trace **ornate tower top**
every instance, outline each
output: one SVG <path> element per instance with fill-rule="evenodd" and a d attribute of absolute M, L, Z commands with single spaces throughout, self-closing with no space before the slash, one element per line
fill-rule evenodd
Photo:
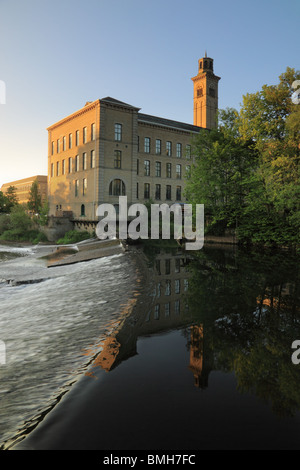
<path fill-rule="evenodd" d="M 194 125 L 210 129 L 217 127 L 217 119 L 216 121 L 218 106 L 218 81 L 221 79 L 215 75 L 213 69 L 213 58 L 207 57 L 207 53 L 205 50 L 205 57 L 198 60 L 198 75 L 192 78 L 194 85 Z"/>

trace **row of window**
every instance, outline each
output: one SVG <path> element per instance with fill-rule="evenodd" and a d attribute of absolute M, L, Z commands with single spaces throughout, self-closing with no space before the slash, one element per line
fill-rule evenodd
<path fill-rule="evenodd" d="M 163 295 L 167 295 L 167 296 L 171 295 L 172 287 L 172 281 L 168 279 L 169 280 L 166 280 L 164 284 L 164 288 L 163 289 L 163 285 L 160 281 L 156 286 L 155 293 L 156 297 L 160 297 Z M 174 292 L 175 294 L 179 294 L 183 291 L 181 290 L 187 291 L 189 286 L 188 279 L 175 279 L 174 282 Z"/>
<path fill-rule="evenodd" d="M 109 195 L 114 196 L 126 196 L 126 190 L 124 182 L 120 179 L 115 179 L 110 183 L 109 190 Z M 145 183 L 142 187 L 142 194 L 140 194 L 141 191 L 139 182 L 136 186 L 136 198 L 139 199 L 142 195 L 144 199 L 151 199 L 151 187 L 150 183 Z M 155 191 L 154 198 L 157 200 L 161 200 L 163 195 L 162 192 L 162 184 L 155 184 Z M 165 190 L 165 200 L 172 200 L 172 185 L 166 185 Z M 176 186 L 175 197 L 177 202 L 182 200 L 182 186 Z"/>
<path fill-rule="evenodd" d="M 78 197 L 80 194 L 80 180 L 75 180 L 75 197 Z M 85 178 L 83 178 L 82 183 L 82 195 L 84 196 L 86 194 L 87 190 L 87 179 Z"/>
<path fill-rule="evenodd" d="M 163 263 L 164 264 L 164 273 L 164 274 L 168 275 L 171 274 L 171 259 L 167 258 L 169 259 L 164 260 L 164 263 L 163 262 L 163 260 L 158 259 L 155 264 L 157 273 L 159 275 L 163 274 L 161 269 Z M 175 258 L 174 263 L 173 272 L 176 273 L 180 273 L 181 269 L 181 258 Z"/>
<path fill-rule="evenodd" d="M 143 149 L 144 153 L 151 153 L 152 148 L 151 147 L 151 141 L 150 137 L 145 137 L 144 140 L 144 145 Z M 165 155 L 170 157 L 173 156 L 173 145 L 171 141 L 166 141 L 165 154 Z M 155 152 L 153 152 L 157 155 L 161 155 L 162 153 L 162 141 L 159 139 L 155 139 Z M 175 154 L 177 158 L 182 158 L 183 156 L 183 148 L 182 143 L 176 143 L 176 147 Z M 192 158 L 191 157 L 191 145 L 187 144 L 185 147 L 185 154 L 184 156 L 188 159 Z M 140 151 L 140 146 L 139 137 L 138 140 L 138 151 Z"/>
<path fill-rule="evenodd" d="M 155 184 L 154 192 L 154 198 L 155 200 L 159 200 L 163 199 L 162 189 L 162 185 L 160 184 Z M 151 188 L 149 183 L 144 183 L 143 192 L 143 198 L 146 199 L 150 199 L 151 195 Z M 172 201 L 172 186 L 170 185 L 166 185 L 165 187 L 165 191 L 164 195 L 166 200 Z M 180 186 L 176 186 L 175 196 L 175 200 L 177 201 L 181 201 L 182 199 L 182 187 Z M 137 192 L 136 196 L 138 200 L 140 196 L 139 191 L 139 183 L 137 183 Z"/>
<path fill-rule="evenodd" d="M 77 172 L 81 170 L 87 170 L 89 166 L 89 168 L 95 168 L 95 150 L 92 150 L 89 155 L 85 151 L 82 155 L 82 159 L 80 163 L 80 156 L 76 154 L 74 161 L 74 171 Z M 57 161 L 55 166 L 53 162 L 51 165 L 51 177 L 63 175 L 73 172 L 73 158 L 71 157 L 61 161 Z"/>
<path fill-rule="evenodd" d="M 162 314 L 166 317 L 169 317 L 171 313 L 171 302 L 167 302 L 162 305 L 161 304 L 157 304 L 154 306 L 154 310 L 153 315 L 154 320 L 159 320 Z M 174 311 L 175 315 L 180 315 L 181 311 L 181 301 L 178 299 L 174 301 Z M 150 311 L 146 318 L 146 322 L 150 321 Z M 187 312 L 188 310 L 188 305 L 186 304 L 185 303 L 184 307 Z"/>
<path fill-rule="evenodd" d="M 87 140 L 90 139 L 90 141 L 94 141 L 96 136 L 95 130 L 95 126 L 94 122 L 91 126 L 90 131 L 90 135 L 88 135 L 88 129 L 87 127 L 83 127 L 82 132 L 82 141 L 81 138 L 81 134 L 79 130 L 75 130 L 75 146 L 79 146 L 81 144 L 85 144 L 89 141 Z M 67 151 L 67 145 L 69 150 L 73 148 L 73 133 L 69 133 L 68 137 L 68 146 L 67 144 L 67 136 L 63 136 L 62 140 L 57 138 L 56 143 L 56 153 L 60 153 L 62 151 Z M 54 155 L 55 151 L 55 143 L 53 140 L 51 143 L 51 154 Z"/>
<path fill-rule="evenodd" d="M 119 142 L 122 141 L 122 124 L 116 122 L 115 127 L 115 141 Z M 152 143 L 150 137 L 144 137 L 143 146 L 143 151 L 146 153 L 151 153 L 152 147 L 151 148 Z M 155 139 L 155 155 L 162 155 L 162 143 L 161 139 Z M 165 154 L 168 156 L 172 156 L 173 148 L 172 141 L 166 141 Z M 183 155 L 183 150 L 182 143 L 176 143 L 176 157 L 180 159 Z M 191 159 L 191 145 L 187 144 L 185 148 L 185 154 L 186 158 Z M 138 151 L 140 151 L 140 140 L 138 136 Z"/>
<path fill-rule="evenodd" d="M 54 155 L 56 148 L 56 153 L 59 153 L 68 149 L 73 149 L 73 133 L 69 133 L 67 143 L 67 136 L 63 136 L 63 138 L 51 142 L 51 154 Z M 80 130 L 75 130 L 75 146 L 79 146 L 81 144 L 86 144 L 88 140 L 94 141 L 96 136 L 95 129 L 95 123 L 92 123 L 90 130 L 90 134 L 88 137 L 88 129 L 85 125 L 82 130 L 82 141 Z M 122 124 L 116 123 L 115 128 L 114 138 L 116 142 L 122 141 Z M 145 137 L 144 142 L 143 151 L 146 153 L 151 153 L 151 141 L 150 137 Z M 159 139 L 155 139 L 155 155 L 162 155 L 162 141 Z M 172 144 L 171 140 L 166 142 L 165 154 L 168 156 L 172 156 L 173 149 L 172 148 Z M 182 143 L 176 143 L 176 157 L 180 159 L 183 155 Z M 185 150 L 185 154 L 186 158 L 191 159 L 191 145 L 186 145 Z M 138 139 L 138 149 L 140 152 L 140 147 L 139 138 Z"/>
<path fill-rule="evenodd" d="M 158 161 L 155 162 L 154 172 L 154 176 L 157 177 L 162 177 L 162 163 Z M 151 164 L 149 160 L 145 160 L 144 163 L 144 170 L 143 172 L 144 176 L 151 176 Z M 172 163 L 166 163 L 165 170 L 165 177 L 168 178 L 172 178 Z M 180 164 L 176 164 L 176 178 L 181 180 L 182 176 L 182 165 Z M 191 167 L 190 165 L 186 165 L 186 172 L 185 176 L 187 177 L 190 175 Z M 139 161 L 138 159 L 137 161 L 137 172 L 138 176 L 140 174 Z"/>

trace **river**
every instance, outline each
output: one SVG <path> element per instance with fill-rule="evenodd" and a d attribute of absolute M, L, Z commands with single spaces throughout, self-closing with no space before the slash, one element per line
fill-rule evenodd
<path fill-rule="evenodd" d="M 40 450 L 173 449 L 179 450 L 238 449 L 300 449 L 300 365 L 292 362 L 292 342 L 300 338 L 299 286 L 299 260 L 285 253 L 247 252 L 232 246 L 217 247 L 210 244 L 197 253 L 187 253 L 178 248 L 147 245 L 142 249 L 135 246 L 131 252 L 62 268 L 50 279 L 34 284 L 15 286 L 3 285 L 0 290 L 1 312 L 1 338 L 7 345 L 7 363 L 1 367 L 1 433 L 7 447 L 18 441 L 16 448 Z M 137 287 L 138 276 L 134 259 L 140 257 L 146 261 L 144 292 L 140 293 Z M 137 298 L 136 308 L 119 330 L 122 307 Z M 26 258 L 30 266 L 42 262 L 29 254 Z M 40 266 L 35 278 L 41 277 L 44 267 Z M 8 263 L 23 263 L 23 258 L 18 258 Z"/>

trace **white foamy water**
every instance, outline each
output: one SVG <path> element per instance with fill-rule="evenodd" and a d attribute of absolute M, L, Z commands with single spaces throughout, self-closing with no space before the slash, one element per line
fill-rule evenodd
<path fill-rule="evenodd" d="M 126 256 L 122 254 L 67 266 L 47 268 L 45 262 L 40 260 L 30 251 L 19 253 L 28 256 L 0 263 L 0 337 L 0 341 L 4 342 L 6 349 L 6 363 L 0 365 L 0 446 L 9 439 L 13 439 L 16 434 L 33 425 L 47 409 L 51 408 L 60 395 L 67 391 L 71 384 L 85 369 L 92 358 L 85 354 L 91 346 L 100 353 L 102 342 L 118 323 L 120 317 L 121 305 L 130 299 L 135 289 L 136 272 L 134 266 Z M 35 283 L 14 286 L 6 284 L 5 279 L 22 279 L 39 281 Z"/>

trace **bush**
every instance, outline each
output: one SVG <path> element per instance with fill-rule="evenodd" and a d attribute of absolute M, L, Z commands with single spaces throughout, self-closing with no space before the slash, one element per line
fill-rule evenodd
<path fill-rule="evenodd" d="M 9 229 L 10 219 L 9 215 L 7 214 L 0 214 L 0 235 L 2 235 L 5 231 Z"/>
<path fill-rule="evenodd" d="M 84 240 L 91 238 L 91 234 L 90 233 L 86 231 L 80 232 L 75 230 L 71 230 L 71 231 L 66 232 L 66 234 L 55 243 L 60 244 L 70 244 L 77 243 Z"/>

